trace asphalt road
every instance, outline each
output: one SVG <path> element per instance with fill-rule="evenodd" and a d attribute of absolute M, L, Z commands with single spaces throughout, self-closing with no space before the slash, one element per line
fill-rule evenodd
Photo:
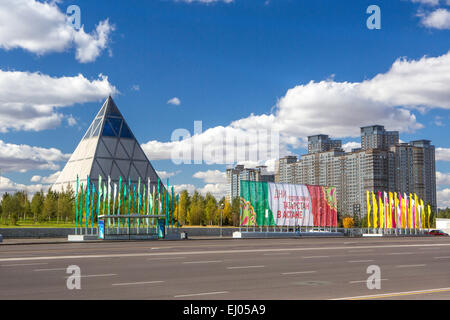
<path fill-rule="evenodd" d="M 227 300 L 244 299 L 406 299 L 450 299 L 450 238 L 390 238 L 378 239 L 356 238 L 288 239 L 202 240 L 135 242 L 76 243 L 66 244 L 45 244 L 10 246 L 0 246 L 0 299 L 192 299 L 223 299 Z M 81 274 L 81 290 L 69 290 L 66 284 L 68 275 L 67 268 L 72 265 L 79 266 Z M 381 288 L 369 290 L 367 286 L 367 268 L 372 265 L 379 266 L 381 274 Z"/>

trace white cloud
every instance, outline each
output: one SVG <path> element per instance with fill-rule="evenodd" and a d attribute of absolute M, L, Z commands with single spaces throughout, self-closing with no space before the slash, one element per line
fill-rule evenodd
<path fill-rule="evenodd" d="M 98 101 L 118 92 L 116 88 L 110 84 L 107 76 L 99 75 L 99 79 L 89 80 L 80 74 L 72 77 L 51 77 L 46 74 L 15 71 L 6 71 L 0 70 L 0 132 L 6 132 L 12 129 L 16 130 L 37 131 L 54 128 L 60 125 L 64 115 L 57 112 L 56 108 L 69 106 L 79 103 Z"/>
<path fill-rule="evenodd" d="M 204 187 L 199 189 L 199 191 L 201 194 L 206 195 L 207 193 L 211 193 L 217 200 L 219 200 L 226 195 L 227 191 L 227 185 L 225 184 L 206 184 Z"/>
<path fill-rule="evenodd" d="M 424 127 L 416 118 L 412 110 L 424 112 L 432 108 L 450 109 L 450 52 L 438 57 L 424 57 L 418 60 L 398 59 L 386 73 L 381 73 L 370 79 L 360 82 L 337 82 L 332 80 L 302 84 L 288 90 L 276 105 L 272 114 L 250 115 L 249 117 L 237 120 L 225 127 L 219 126 L 206 130 L 194 138 L 171 142 L 148 141 L 143 147 L 150 159 L 173 159 L 172 149 L 177 154 L 184 151 L 190 156 L 193 148 L 201 145 L 209 147 L 208 153 L 202 157 L 214 163 L 231 163 L 227 161 L 219 161 L 210 155 L 212 150 L 216 155 L 224 153 L 226 158 L 244 147 L 249 154 L 254 155 L 259 146 L 255 141 L 256 130 L 268 130 L 280 133 L 279 142 L 279 155 L 285 155 L 289 149 L 304 146 L 305 137 L 323 132 L 337 138 L 360 136 L 360 126 L 379 124 L 385 125 L 388 130 L 398 130 L 402 132 L 413 132 Z M 225 152 L 223 148 L 223 137 L 236 137 L 238 150 L 225 143 Z M 237 157 L 236 161 L 266 161 L 277 157 L 262 157 L 255 159 Z"/>
<path fill-rule="evenodd" d="M 46 193 L 49 187 L 50 186 L 41 184 L 27 185 L 17 183 L 5 177 L 1 177 L 0 180 L 0 195 L 2 195 L 7 192 L 8 193 L 13 193 L 17 191 L 23 191 L 27 192 L 29 196 L 33 194 L 42 190 Z"/>
<path fill-rule="evenodd" d="M 180 173 L 181 171 L 179 170 L 175 172 L 159 171 L 157 171 L 158 176 L 162 179 L 170 178 L 171 177 L 175 175 Z"/>
<path fill-rule="evenodd" d="M 40 182 L 44 184 L 52 184 L 56 181 L 59 176 L 61 172 L 62 171 L 58 171 L 48 176 L 44 177 L 37 175 L 33 176 L 30 181 L 36 183 L 36 182 Z"/>
<path fill-rule="evenodd" d="M 440 148 L 436 148 L 436 156 L 435 154 L 436 161 L 450 161 L 450 148 L 446 148 L 438 147 Z"/>
<path fill-rule="evenodd" d="M 450 11 L 446 9 L 441 8 L 427 13 L 419 13 L 418 16 L 421 17 L 421 22 L 425 27 L 429 28 L 433 28 L 442 30 L 446 29 L 450 29 Z"/>
<path fill-rule="evenodd" d="M 448 173 L 436 172 L 436 184 L 439 185 L 450 186 L 450 173 Z"/>
<path fill-rule="evenodd" d="M 350 152 L 353 150 L 351 149 L 361 148 L 361 143 L 359 142 L 347 142 L 349 143 L 345 143 L 342 147 L 346 152 Z"/>
<path fill-rule="evenodd" d="M 185 190 L 187 190 L 189 194 L 193 195 L 192 194 L 196 189 L 196 187 L 194 185 L 190 184 L 183 184 L 179 185 L 174 185 L 174 192 L 176 193 L 180 193 Z"/>
<path fill-rule="evenodd" d="M 209 192 L 210 193 L 218 200 L 224 196 L 226 195 L 227 189 L 227 185 L 225 184 L 206 184 L 204 187 L 198 188 L 191 184 L 183 184 L 179 185 L 175 185 L 173 190 L 177 193 L 181 193 L 183 190 L 187 190 L 190 195 L 192 195 L 197 190 L 200 194 L 205 195 Z"/>
<path fill-rule="evenodd" d="M 416 3 L 418 3 L 426 5 L 434 6 L 439 5 L 439 0 L 411 0 L 411 2 Z"/>
<path fill-rule="evenodd" d="M 450 188 L 446 188 L 437 192 L 437 199 L 438 207 L 441 208 L 446 208 L 450 207 Z"/>
<path fill-rule="evenodd" d="M 0 139 L 0 167 L 3 172 L 25 172 L 31 170 L 55 170 L 59 169 L 57 162 L 69 160 L 70 154 L 63 154 L 60 150 L 53 148 L 44 148 L 25 145 L 21 145 L 6 143 Z"/>
<path fill-rule="evenodd" d="M 175 97 L 167 101 L 167 104 L 170 104 L 178 106 L 181 104 L 181 100 L 179 98 Z"/>
<path fill-rule="evenodd" d="M 98 23 L 94 31 L 90 33 L 86 33 L 83 27 L 77 30 L 67 24 L 67 17 L 59 8 L 56 3 L 60 1 L 49 1 L 41 2 L 33 0 L 1 0 L 0 5 L 0 47 L 6 50 L 20 48 L 31 52 L 40 55 L 52 52 L 62 52 L 72 47 L 76 47 L 76 58 L 79 62 L 83 63 L 95 61 L 100 54 L 108 45 L 110 34 L 114 29 L 107 19 Z"/>
<path fill-rule="evenodd" d="M 207 171 L 200 171 L 194 174 L 193 177 L 198 179 L 202 179 L 205 183 L 214 184 L 225 184 L 226 182 L 226 173 L 222 171 L 216 170 L 209 170 Z"/>
<path fill-rule="evenodd" d="M 131 90 L 134 91 L 140 91 L 140 86 L 136 84 L 134 85 L 132 85 Z"/>

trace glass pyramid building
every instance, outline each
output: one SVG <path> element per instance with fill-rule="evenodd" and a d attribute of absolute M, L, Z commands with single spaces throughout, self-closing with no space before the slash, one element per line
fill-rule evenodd
<path fill-rule="evenodd" d="M 77 174 L 80 182 L 86 186 L 87 175 L 98 188 L 98 177 L 102 176 L 102 181 L 106 182 L 110 175 L 112 183 L 118 183 L 120 175 L 126 184 L 129 176 L 132 184 L 137 184 L 139 176 L 142 184 L 146 185 L 149 177 L 152 189 L 157 185 L 158 178 L 157 174 L 123 117 L 112 98 L 108 97 L 80 142 L 56 181 L 52 187 L 53 191 L 60 191 L 70 185 L 72 190 L 76 190 Z"/>

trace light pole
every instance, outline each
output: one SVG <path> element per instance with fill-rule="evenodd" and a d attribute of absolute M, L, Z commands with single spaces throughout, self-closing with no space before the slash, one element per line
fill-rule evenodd
<path fill-rule="evenodd" d="M 224 205 L 222 202 L 220 206 L 221 210 L 221 215 L 220 230 L 220 236 L 222 239 L 222 227 L 223 215 L 223 211 Z"/>

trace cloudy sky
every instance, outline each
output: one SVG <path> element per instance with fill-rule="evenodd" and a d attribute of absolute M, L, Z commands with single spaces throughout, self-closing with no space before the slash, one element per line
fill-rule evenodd
<path fill-rule="evenodd" d="M 62 169 L 106 97 L 111 94 L 160 176 L 181 189 L 198 190 L 220 196 L 225 194 L 225 168 L 235 161 L 248 165 L 266 164 L 273 169 L 275 154 L 305 154 L 305 136 L 323 133 L 343 140 L 347 149 L 358 146 L 360 125 L 383 124 L 388 130 L 400 130 L 401 140 L 430 139 L 437 148 L 437 177 L 439 207 L 450 206 L 450 0 L 354 0 L 348 1 L 226 0 L 74 1 L 0 0 L 0 192 L 24 189 L 34 192 L 51 184 Z M 381 8 L 381 30 L 370 30 L 366 27 L 367 7 L 375 3 Z M 271 143 L 264 153 L 254 138 L 262 132 L 279 133 L 276 144 Z M 78 5 L 80 13 L 79 26 L 69 24 L 67 10 L 70 5 Z M 200 161 L 187 161 L 186 152 L 191 153 L 192 146 L 204 146 Z M 193 136 L 180 142 L 179 137 Z"/>

